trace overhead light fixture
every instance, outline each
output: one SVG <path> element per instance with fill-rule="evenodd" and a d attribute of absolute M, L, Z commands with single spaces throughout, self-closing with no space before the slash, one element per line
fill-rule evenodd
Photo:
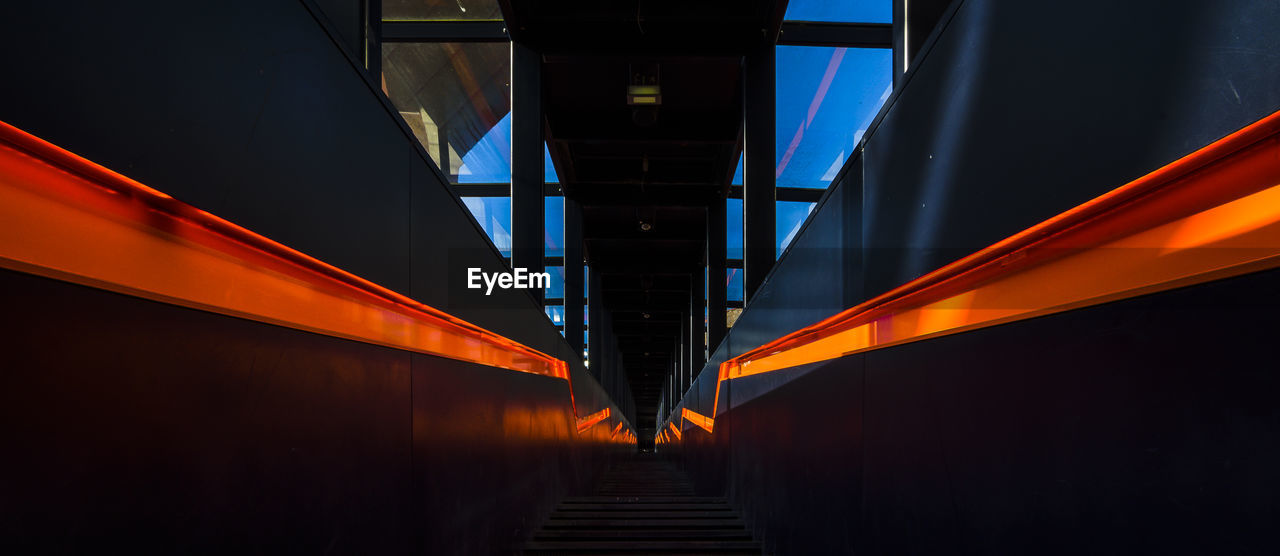
<path fill-rule="evenodd" d="M 662 103 L 662 97 L 659 79 L 659 66 L 655 63 L 634 63 L 629 66 L 630 74 L 627 92 L 627 104 L 632 107 L 632 122 L 641 127 L 648 127 L 654 125 L 657 121 L 658 116 L 657 109 Z"/>
<path fill-rule="evenodd" d="M 646 232 L 652 230 L 652 224 L 648 223 L 650 222 L 641 221 L 639 226 L 641 231 L 645 231 Z"/>
<path fill-rule="evenodd" d="M 659 79 L 659 66 L 655 63 L 635 63 L 630 65 L 630 79 L 627 91 L 627 104 L 634 106 L 647 106 L 660 105 L 662 101 Z"/>

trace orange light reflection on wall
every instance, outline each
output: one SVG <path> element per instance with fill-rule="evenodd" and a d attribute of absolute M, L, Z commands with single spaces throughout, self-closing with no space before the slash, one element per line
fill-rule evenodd
<path fill-rule="evenodd" d="M 584 432 L 593 426 L 601 422 L 610 417 L 612 409 L 607 407 L 586 417 L 577 419 L 577 429 L 580 434 Z"/>
<path fill-rule="evenodd" d="M 0 268 L 30 273 L 148 299 L 368 343 L 563 379 L 568 383 L 572 412 L 578 415 L 567 363 L 333 266 L 180 201 L 0 121 Z"/>
<path fill-rule="evenodd" d="M 876 349 L 1219 279 L 1280 266 L 1280 116 L 1280 111 L 1143 177 L 859 305 L 721 363 L 711 415 L 700 425 L 697 413 L 684 408 L 682 418 L 710 431 L 718 412 L 721 384 L 725 381 Z"/>

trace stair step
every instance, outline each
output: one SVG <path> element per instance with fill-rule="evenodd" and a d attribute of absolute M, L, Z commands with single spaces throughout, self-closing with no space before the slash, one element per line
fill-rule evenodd
<path fill-rule="evenodd" d="M 736 512 L 726 509 L 708 511 L 698 510 L 687 510 L 675 512 L 665 511 L 621 511 L 617 510 L 609 511 L 557 511 L 551 515 L 551 520 L 591 519 L 731 519 L 736 517 Z"/>
<path fill-rule="evenodd" d="M 547 528 L 565 529 L 570 528 L 625 528 L 629 529 L 646 528 L 662 529 L 679 528 L 745 528 L 744 523 L 738 518 L 731 519 L 584 519 L 550 520 L 543 526 Z"/>
<path fill-rule="evenodd" d="M 737 511 L 722 497 L 696 496 L 687 474 L 665 461 L 651 458 L 617 463 L 605 472 L 592 495 L 568 497 L 562 501 L 525 546 L 526 554 L 762 554 L 762 548 L 753 538 Z"/>
<path fill-rule="evenodd" d="M 713 541 L 602 541 L 580 542 L 532 542 L 526 545 L 526 553 L 548 552 L 557 553 L 570 553 L 577 552 L 597 554 L 602 553 L 623 553 L 682 552 L 702 554 L 727 553 L 748 553 L 759 554 L 761 549 L 759 545 L 753 541 L 730 541 L 717 540 Z"/>
<path fill-rule="evenodd" d="M 601 539 L 626 540 L 701 539 L 751 540 L 751 534 L 745 529 L 624 529 L 617 530 L 577 529 L 566 529 L 564 530 L 542 530 L 535 535 L 535 540 Z"/>
<path fill-rule="evenodd" d="M 724 504 L 728 502 L 724 498 L 716 497 L 682 496 L 677 497 L 667 496 L 646 496 L 628 497 L 606 496 L 582 496 L 578 497 L 567 497 L 562 500 L 562 504 L 597 504 L 602 503 L 657 504 L 682 503 Z"/>
<path fill-rule="evenodd" d="M 733 511 L 726 503 L 702 503 L 692 502 L 646 503 L 624 502 L 615 502 L 613 503 L 577 503 L 573 504 L 563 503 L 557 507 L 557 511 L 681 511 L 692 510 L 713 511 L 718 510 Z"/>

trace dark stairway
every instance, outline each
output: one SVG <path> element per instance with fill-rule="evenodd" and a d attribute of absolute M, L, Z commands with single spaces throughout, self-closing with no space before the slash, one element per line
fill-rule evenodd
<path fill-rule="evenodd" d="M 691 483 L 686 475 L 669 463 L 652 454 L 642 454 L 633 459 L 616 464 L 606 471 L 592 496 L 566 498 L 553 512 L 547 521 L 526 546 L 525 554 L 762 554 L 760 545 L 754 542 L 739 515 L 721 498 L 694 496 Z"/>

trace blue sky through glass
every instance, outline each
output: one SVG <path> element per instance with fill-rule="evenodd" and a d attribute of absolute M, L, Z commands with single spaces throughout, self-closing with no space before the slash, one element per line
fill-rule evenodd
<path fill-rule="evenodd" d="M 564 197 L 544 197 L 544 256 L 564 256 Z"/>
<path fill-rule="evenodd" d="M 510 148 L 510 113 L 508 113 L 474 145 L 470 151 L 462 155 L 462 165 L 458 170 L 458 183 L 510 183 L 511 177 Z M 559 183 L 558 178 L 548 150 L 544 143 L 544 180 L 549 183 Z"/>
<path fill-rule="evenodd" d="M 726 199 L 727 245 L 727 259 L 743 259 L 743 199 Z"/>
<path fill-rule="evenodd" d="M 562 305 L 554 305 L 552 306 L 546 306 L 545 309 L 546 313 L 554 325 L 565 325 L 564 308 Z"/>
<path fill-rule="evenodd" d="M 551 275 L 551 282 L 550 286 L 545 292 L 544 299 L 564 298 L 565 276 L 565 270 L 563 266 L 550 266 L 546 268 L 546 272 Z"/>
<path fill-rule="evenodd" d="M 888 95 L 891 80 L 891 49 L 878 49 L 778 46 L 776 53 L 777 80 L 776 109 L 776 186 L 784 187 L 826 188 L 843 165 Z"/>
<path fill-rule="evenodd" d="M 890 0 L 790 0 L 784 19 L 789 20 L 839 22 L 890 23 L 892 19 L 892 4 Z"/>
<path fill-rule="evenodd" d="M 463 197 L 463 201 L 494 244 L 504 256 L 510 257 L 511 241 L 510 233 L 511 209 L 510 197 Z"/>
<path fill-rule="evenodd" d="M 780 201 L 776 203 L 776 223 L 777 253 L 779 257 L 786 248 L 795 238 L 808 215 L 817 203 Z"/>
<path fill-rule="evenodd" d="M 741 302 L 744 298 L 743 269 L 726 269 L 727 297 L 727 301 L 734 301 Z"/>

